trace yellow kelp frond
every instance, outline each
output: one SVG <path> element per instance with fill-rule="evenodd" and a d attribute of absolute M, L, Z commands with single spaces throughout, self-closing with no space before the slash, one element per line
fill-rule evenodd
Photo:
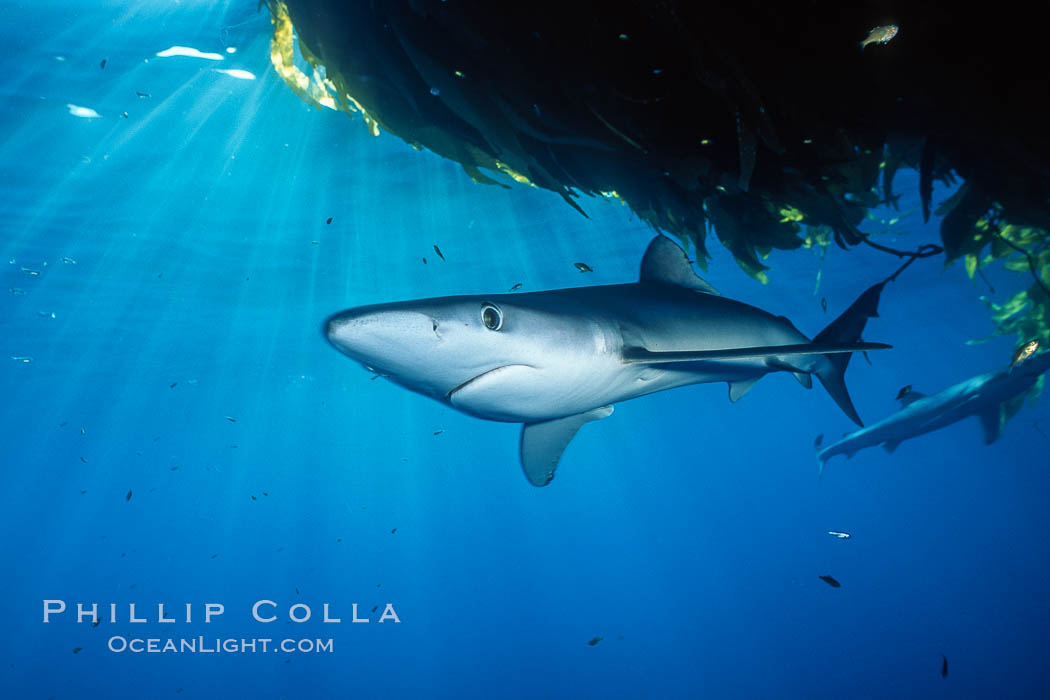
<path fill-rule="evenodd" d="M 320 108 L 338 109 L 336 102 L 329 90 L 334 89 L 334 85 L 323 77 L 317 66 L 313 66 L 312 75 L 308 76 L 295 65 L 294 58 L 295 49 L 294 30 L 286 5 L 282 0 L 271 0 L 269 6 L 274 31 L 271 43 L 271 63 L 278 74 L 293 91 L 297 95 L 307 103 Z"/>

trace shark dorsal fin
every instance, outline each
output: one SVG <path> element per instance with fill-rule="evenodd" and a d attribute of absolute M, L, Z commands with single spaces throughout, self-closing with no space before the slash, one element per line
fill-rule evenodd
<path fill-rule="evenodd" d="M 531 484 L 538 487 L 546 486 L 553 479 L 555 470 L 563 452 L 580 428 L 588 422 L 604 418 L 612 414 L 613 406 L 603 406 L 584 413 L 542 422 L 524 424 L 521 435 L 520 454 L 523 471 Z"/>
<path fill-rule="evenodd" d="M 684 251 L 676 243 L 666 236 L 659 235 L 651 241 L 641 262 L 640 281 L 659 282 L 685 287 L 706 293 L 718 295 L 718 291 L 695 273 Z"/>
<path fill-rule="evenodd" d="M 918 400 L 927 397 L 923 393 L 911 390 L 898 397 L 902 407 L 906 407 Z"/>

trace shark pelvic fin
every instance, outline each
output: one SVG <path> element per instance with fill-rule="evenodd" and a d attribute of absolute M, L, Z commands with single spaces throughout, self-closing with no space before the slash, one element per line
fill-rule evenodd
<path fill-rule="evenodd" d="M 651 240 L 641 263 L 640 282 L 658 282 L 680 286 L 715 295 L 719 295 L 718 291 L 695 273 L 684 251 L 668 237 L 660 235 Z"/>
<path fill-rule="evenodd" d="M 1001 413 L 1001 405 L 995 405 L 978 414 L 979 419 L 983 430 L 984 444 L 989 445 L 996 441 L 1001 435 L 1002 426 Z"/>
<path fill-rule="evenodd" d="M 631 347 L 623 349 L 623 362 L 630 363 L 663 364 L 667 363 L 713 361 L 758 358 L 775 358 L 796 355 L 832 355 L 862 351 L 889 349 L 893 346 L 879 343 L 857 342 L 845 342 L 821 344 L 813 343 L 722 349 L 718 350 L 651 352 L 643 348 Z"/>
<path fill-rule="evenodd" d="M 883 449 L 888 453 L 892 453 L 898 448 L 902 441 L 887 441 L 882 444 Z"/>
<path fill-rule="evenodd" d="M 741 398 L 755 385 L 762 375 L 760 375 L 752 378 L 728 383 L 729 389 L 729 398 L 731 402 L 736 402 Z"/>
<path fill-rule="evenodd" d="M 901 396 L 899 400 L 903 408 L 906 407 L 918 400 L 926 397 L 926 395 L 920 392 L 914 391 L 909 391 Z"/>
<path fill-rule="evenodd" d="M 555 470 L 562 454 L 577 432 L 585 423 L 604 418 L 612 414 L 613 406 L 603 406 L 584 413 L 552 420 L 534 423 L 527 423 L 523 425 L 520 444 L 520 456 L 523 469 L 526 477 L 532 485 L 539 487 L 545 486 L 553 479 Z"/>

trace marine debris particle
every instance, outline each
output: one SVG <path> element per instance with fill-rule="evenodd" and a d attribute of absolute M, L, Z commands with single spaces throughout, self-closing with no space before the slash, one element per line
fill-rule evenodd
<path fill-rule="evenodd" d="M 94 628 L 99 626 L 101 622 L 101 618 L 97 618 L 92 624 L 93 629 Z"/>
<path fill-rule="evenodd" d="M 391 533 L 392 534 L 396 534 L 397 530 L 396 526 L 395 528 L 392 528 Z"/>
<path fill-rule="evenodd" d="M 826 314 L 827 310 L 827 301 L 826 297 L 822 297 L 820 302 L 821 304 L 822 309 Z"/>
<path fill-rule="evenodd" d="M 228 416 L 223 417 L 228 421 L 232 423 L 233 423 L 237 422 L 235 418 Z"/>
<path fill-rule="evenodd" d="M 87 460 L 82 456 L 80 456 L 80 460 L 81 462 L 86 464 L 87 462 Z"/>
<path fill-rule="evenodd" d="M 898 33 L 899 27 L 894 24 L 889 24 L 876 27 L 872 29 L 864 40 L 859 42 L 859 46 L 862 51 L 870 44 L 885 44 L 892 40 Z"/>
<path fill-rule="evenodd" d="M 326 225 L 331 224 L 333 220 L 333 217 L 328 217 L 326 221 Z"/>
<path fill-rule="evenodd" d="M 221 54 L 210 52 L 202 52 L 195 48 L 175 45 L 156 53 L 156 57 L 175 57 L 177 56 L 199 58 L 217 61 L 224 60 Z"/>
<path fill-rule="evenodd" d="M 378 608 L 378 605 L 375 605 L 371 610 L 372 613 L 376 612 Z"/>
<path fill-rule="evenodd" d="M 87 492 L 87 490 L 81 490 L 80 493 L 81 495 L 85 495 Z"/>
<path fill-rule="evenodd" d="M 827 535 L 828 534 L 839 539 L 851 539 L 852 535 L 850 533 L 837 531 L 828 531 Z"/>
<path fill-rule="evenodd" d="M 33 359 L 31 356 L 11 356 L 11 359 L 15 361 L 20 363 L 27 364 L 32 363 Z"/>
<path fill-rule="evenodd" d="M 909 384 L 902 387 L 899 391 L 896 397 L 896 401 L 901 399 L 912 391 L 912 385 Z"/>
<path fill-rule="evenodd" d="M 170 471 L 177 471 L 179 470 L 179 466 L 172 466 L 170 469 Z"/>
<path fill-rule="evenodd" d="M 517 283 L 511 287 L 508 291 L 512 292 L 522 288 L 522 283 Z"/>
<path fill-rule="evenodd" d="M 422 261 L 425 265 L 429 263 L 427 263 L 427 259 L 426 257 L 422 257 Z"/>
<path fill-rule="evenodd" d="M 1011 369 L 1027 359 L 1035 353 L 1040 348 L 1040 343 L 1038 339 L 1033 339 L 1022 345 L 1014 352 L 1010 365 L 1009 365 Z"/>
<path fill-rule="evenodd" d="M 822 575 L 818 577 L 830 586 L 834 588 L 839 588 L 841 585 L 835 578 L 829 575 Z"/>
<path fill-rule="evenodd" d="M 145 93 L 140 91 L 136 91 L 136 95 L 140 98 L 148 98 L 152 96 L 148 93 Z"/>
<path fill-rule="evenodd" d="M 99 68 L 100 66 L 100 70 L 105 68 L 107 63 L 107 59 L 103 58 L 100 63 Z"/>
<path fill-rule="evenodd" d="M 445 261 L 445 257 L 438 246 L 435 244 L 433 248 L 435 252 L 440 258 L 443 261 Z"/>
<path fill-rule="evenodd" d="M 82 647 L 77 647 L 72 650 L 73 655 L 74 654 L 78 654 L 82 649 Z"/>
<path fill-rule="evenodd" d="M 178 382 L 172 382 L 169 386 L 170 389 L 172 389 L 176 387 Z"/>
<path fill-rule="evenodd" d="M 588 644 L 588 645 L 593 647 L 604 639 L 603 637 L 594 637 L 586 643 Z"/>
<path fill-rule="evenodd" d="M 942 665 L 940 674 L 942 678 L 946 678 L 948 674 L 948 661 L 945 655 L 942 654 Z"/>
<path fill-rule="evenodd" d="M 242 80 L 255 80 L 256 76 L 252 73 L 246 70 L 240 69 L 212 69 L 216 72 L 227 75 L 234 78 Z"/>
<path fill-rule="evenodd" d="M 122 113 L 122 117 L 126 119 L 128 118 L 128 113 L 129 112 L 125 111 L 123 112 Z"/>
<path fill-rule="evenodd" d="M 573 264 L 581 273 L 588 272 L 593 272 L 593 269 L 586 264 L 582 262 L 577 262 Z"/>
<path fill-rule="evenodd" d="M 209 557 L 212 559 L 216 559 L 218 555 L 217 553 L 215 554 L 213 554 Z"/>
<path fill-rule="evenodd" d="M 98 112 L 91 108 L 80 106 L 70 103 L 66 105 L 70 114 L 77 117 L 90 119 L 95 118 L 101 118 L 101 116 Z"/>
<path fill-rule="evenodd" d="M 64 256 L 61 261 L 65 264 L 69 264 L 76 265 L 77 261 L 68 256 Z"/>
<path fill-rule="evenodd" d="M 814 448 L 818 448 L 822 445 L 824 434 L 818 434 L 814 440 L 813 444 Z"/>
<path fill-rule="evenodd" d="M 251 499 L 252 501 L 256 501 L 257 499 L 258 498 L 254 495 L 251 495 Z"/>
<path fill-rule="evenodd" d="M 125 497 L 125 501 L 130 501 L 132 497 L 133 492 L 130 488 Z"/>
<path fill-rule="evenodd" d="M 25 291 L 19 288 L 9 288 L 9 290 L 12 294 L 17 295 L 24 295 Z"/>

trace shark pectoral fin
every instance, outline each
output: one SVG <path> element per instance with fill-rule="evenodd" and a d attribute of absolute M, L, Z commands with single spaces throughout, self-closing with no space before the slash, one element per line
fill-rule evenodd
<path fill-rule="evenodd" d="M 1001 407 L 996 405 L 978 414 L 979 419 L 982 427 L 985 445 L 990 445 L 1000 437 L 1002 428 L 1001 411 Z"/>
<path fill-rule="evenodd" d="M 647 249 L 641 264 L 640 281 L 650 281 L 676 285 L 719 296 L 718 291 L 695 273 L 684 251 L 674 241 L 660 234 L 652 240 Z"/>
<path fill-rule="evenodd" d="M 888 453 L 893 453 L 901 443 L 901 441 L 887 441 L 882 444 L 883 449 Z"/>
<path fill-rule="evenodd" d="M 731 402 L 736 402 L 748 392 L 763 375 L 760 375 L 753 378 L 728 383 L 729 391 L 729 398 Z"/>
<path fill-rule="evenodd" d="M 547 485 L 553 478 L 555 470 L 562 454 L 577 432 L 585 423 L 604 418 L 612 414 L 613 406 L 603 406 L 587 412 L 553 420 L 534 423 L 528 423 L 523 426 L 520 445 L 520 456 L 523 469 L 526 477 L 532 485 L 539 487 Z"/>

